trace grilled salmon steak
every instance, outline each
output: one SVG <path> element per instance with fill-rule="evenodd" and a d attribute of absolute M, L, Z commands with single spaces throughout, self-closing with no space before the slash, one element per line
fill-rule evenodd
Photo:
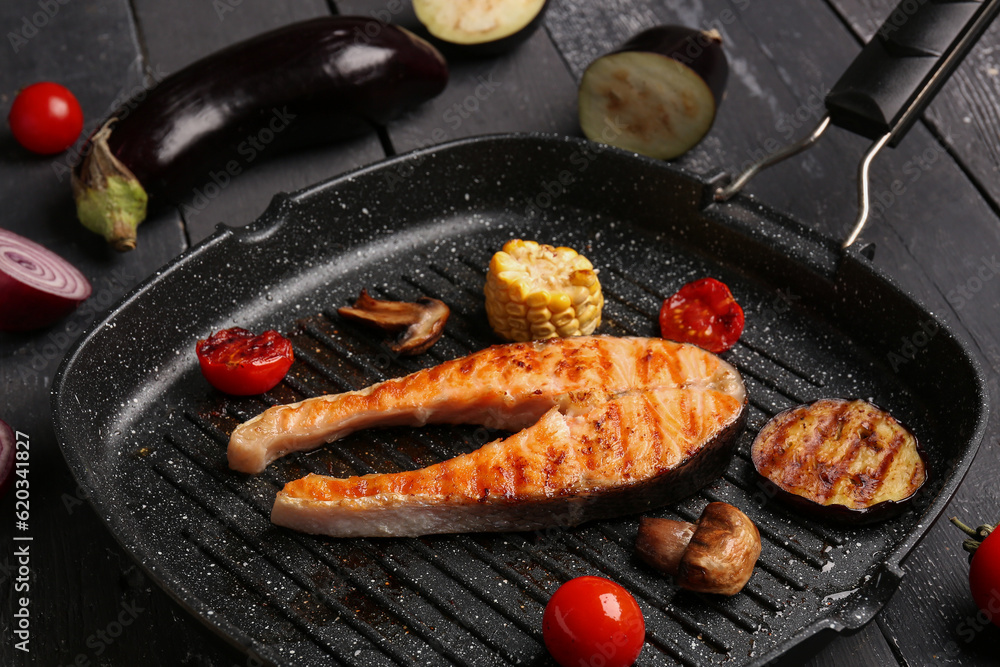
<path fill-rule="evenodd" d="M 429 533 L 534 529 L 551 525 L 571 526 L 588 520 L 642 511 L 687 496 L 723 472 L 743 419 L 746 396 L 742 380 L 734 367 L 700 348 L 659 339 L 602 337 L 596 336 L 501 345 L 360 390 L 270 408 L 234 430 L 227 452 L 232 469 L 256 473 L 285 453 L 310 449 L 371 426 L 467 423 L 518 432 L 485 445 L 477 450 L 419 470 L 339 479 L 313 474 L 287 484 L 277 497 L 272 513 L 272 522 L 312 533 L 341 536 L 421 535 Z"/>

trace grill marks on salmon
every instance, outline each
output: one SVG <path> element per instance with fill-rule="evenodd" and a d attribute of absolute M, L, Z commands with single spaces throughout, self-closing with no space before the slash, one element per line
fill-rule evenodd
<path fill-rule="evenodd" d="M 228 448 L 231 468 L 254 473 L 285 453 L 310 449 L 370 426 L 471 423 L 518 432 L 471 452 L 419 470 L 338 479 L 314 474 L 288 484 L 277 496 L 272 515 L 273 522 L 309 532 L 339 536 L 384 535 L 417 535 L 442 532 L 532 529 L 548 525 L 573 525 L 589 519 L 640 511 L 687 496 L 722 472 L 743 417 L 746 393 L 738 373 L 721 359 L 698 348 L 659 339 L 584 337 L 490 347 L 478 353 L 361 390 L 274 407 L 235 429 Z"/>

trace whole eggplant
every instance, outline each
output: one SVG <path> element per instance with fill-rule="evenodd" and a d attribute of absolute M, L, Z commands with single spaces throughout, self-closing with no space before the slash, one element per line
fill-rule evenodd
<path fill-rule="evenodd" d="M 89 139 L 73 172 L 73 188 L 79 219 L 89 229 L 104 236 L 118 251 L 135 248 L 137 226 L 144 218 L 148 204 L 176 202 L 215 167 L 234 176 L 261 154 L 319 144 L 363 134 L 442 92 L 448 80 L 447 62 L 434 47 L 404 29 L 362 17 L 328 16 L 286 26 L 218 51 L 169 76 L 144 95 L 120 106 Z"/>

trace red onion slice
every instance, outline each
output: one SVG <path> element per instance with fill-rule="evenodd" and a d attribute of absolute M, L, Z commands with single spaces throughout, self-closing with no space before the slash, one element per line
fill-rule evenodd
<path fill-rule="evenodd" d="M 24 331 L 48 326 L 68 314 L 91 294 L 91 285 L 82 273 L 60 256 L 38 244 L 7 230 L 0 229 L 0 331 Z"/>
<path fill-rule="evenodd" d="M 0 419 L 0 500 L 4 497 L 9 489 L 13 481 L 13 475 L 15 456 L 15 434 L 9 425 Z"/>

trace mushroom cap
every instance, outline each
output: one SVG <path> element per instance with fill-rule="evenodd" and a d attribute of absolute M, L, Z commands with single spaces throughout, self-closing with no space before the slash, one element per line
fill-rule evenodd
<path fill-rule="evenodd" d="M 441 336 L 450 313 L 448 306 L 439 300 L 421 296 L 416 302 L 403 302 L 380 300 L 371 297 L 364 288 L 353 306 L 339 308 L 338 312 L 342 317 L 379 328 L 388 332 L 401 332 L 399 338 L 389 346 L 391 350 L 401 355 L 416 355 L 424 352 L 432 346 Z"/>
<path fill-rule="evenodd" d="M 662 518 L 641 517 L 635 545 L 638 557 L 652 567 L 673 576 L 677 575 L 684 554 L 696 528 L 694 524 Z"/>
<path fill-rule="evenodd" d="M 695 591 L 735 596 L 749 580 L 761 551 L 761 543 L 758 529 L 742 511 L 726 503 L 712 502 L 706 506 L 698 522 L 687 549 L 682 557 L 677 576 L 678 585 Z"/>

